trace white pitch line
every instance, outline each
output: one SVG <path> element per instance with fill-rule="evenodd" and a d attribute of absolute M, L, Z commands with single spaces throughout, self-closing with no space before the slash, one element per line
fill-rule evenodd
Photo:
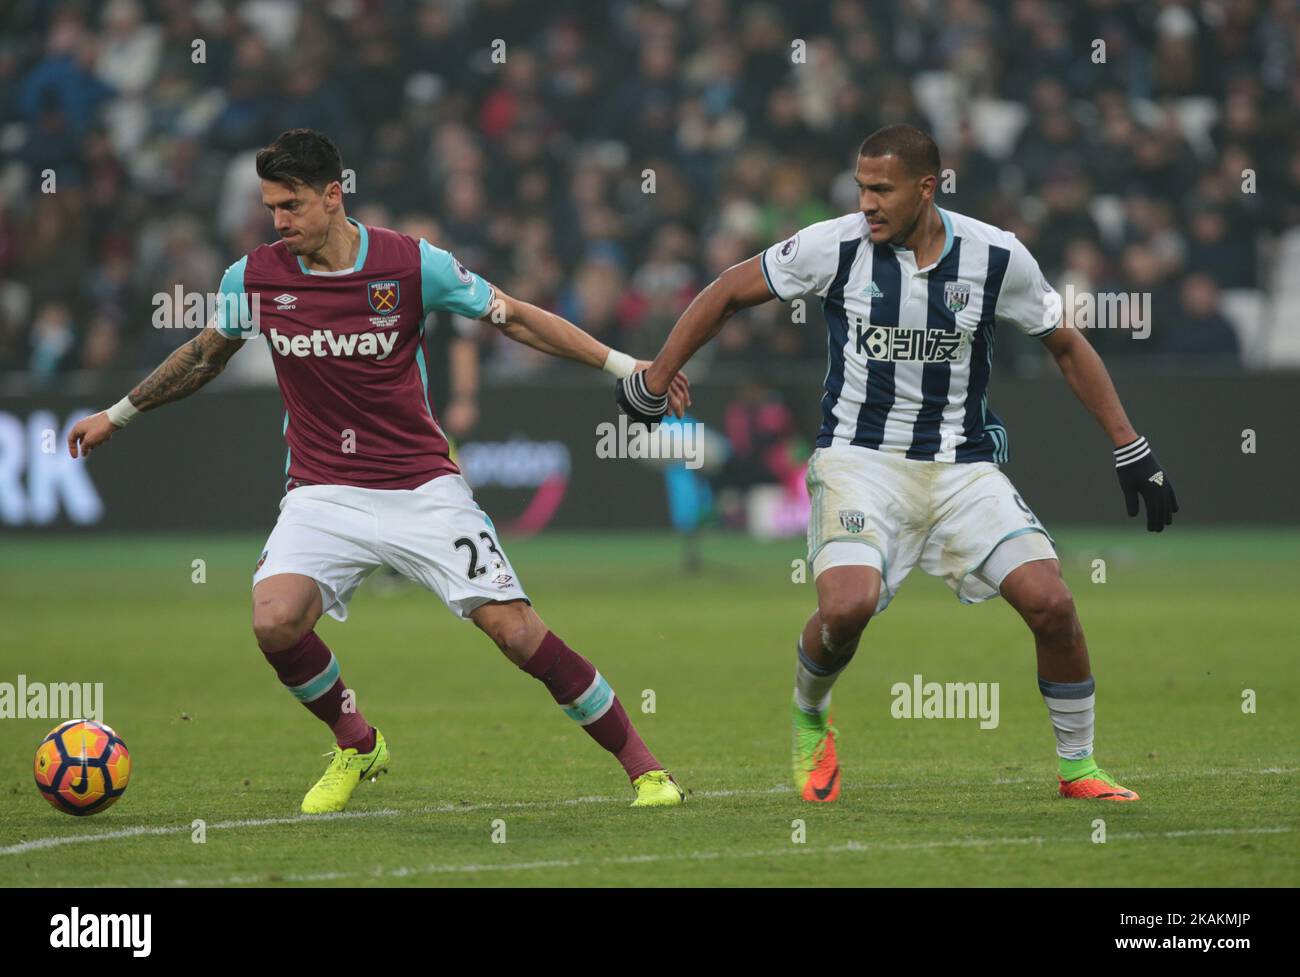
<path fill-rule="evenodd" d="M 598 859 L 575 858 L 508 863 L 431 864 L 423 866 L 403 866 L 366 872 L 336 872 L 305 874 L 274 874 L 236 876 L 217 880 L 174 879 L 161 882 L 159 886 L 174 887 L 205 886 L 215 887 L 276 882 L 301 883 L 350 879 L 406 878 L 422 875 L 461 874 L 565 868 L 601 865 L 621 865 L 679 861 L 745 860 L 796 855 L 822 855 L 943 849 L 1077 843 L 1072 840 L 1031 837 L 972 838 L 917 842 L 852 842 L 818 848 L 793 845 L 778 849 L 742 851 L 699 851 L 687 853 L 645 854 L 603 857 Z M 1112 840 L 1151 840 L 1204 836 L 1289 833 L 1298 829 L 1289 826 L 1233 829 L 1197 829 L 1155 833 L 1133 832 L 1110 834 Z"/>
<path fill-rule="evenodd" d="M 627 803 L 627 797 L 586 796 L 552 801 L 490 802 L 474 804 L 445 804 L 406 809 L 383 809 L 315 815 L 298 815 L 289 817 L 227 820 L 207 824 L 205 830 L 224 830 L 341 820 L 465 813 L 487 810 L 491 811 L 567 807 L 589 804 Z M 136 826 L 91 834 L 50 836 L 0 847 L 0 857 L 73 844 L 92 843 L 144 836 L 162 836 L 187 833 L 193 830 L 190 825 Z M 845 785 L 844 792 L 971 786 L 1002 786 L 1044 782 L 1039 776 L 986 780 Z M 689 797 L 716 798 L 767 796 L 794 792 L 787 784 L 769 788 L 752 790 L 691 791 Z M 1297 772 L 1300 768 L 1266 768 L 1262 770 L 1220 769 L 1212 768 L 1198 772 L 1203 775 L 1242 774 L 1284 774 Z M 1140 780 L 1148 780 L 1177 774 L 1156 771 L 1142 776 Z"/>
<path fill-rule="evenodd" d="M 466 813 L 488 810 L 527 809 L 566 807 L 589 804 L 628 803 L 627 797 L 588 796 L 550 801 L 518 802 L 488 802 L 476 804 L 445 804 L 406 809 L 385 809 L 273 818 L 227 820 L 206 824 L 205 831 L 249 828 L 340 820 Z M 0 855 L 11 855 L 66 845 L 116 840 L 131 837 L 190 833 L 193 829 L 189 824 L 172 826 L 133 827 L 92 834 L 54 836 L 21 842 L 0 848 Z M 694 791 L 689 796 L 711 798 L 741 796 L 759 796 L 793 792 L 793 788 L 785 784 L 759 790 Z"/>

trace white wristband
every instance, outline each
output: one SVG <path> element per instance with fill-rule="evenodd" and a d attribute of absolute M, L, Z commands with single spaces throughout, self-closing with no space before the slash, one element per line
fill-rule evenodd
<path fill-rule="evenodd" d="M 123 398 L 118 402 L 107 409 L 106 413 L 109 421 L 117 427 L 125 427 L 141 413 L 130 401 L 129 396 Z"/>
<path fill-rule="evenodd" d="M 1132 464 L 1151 454 L 1151 450 L 1147 441 L 1144 437 L 1140 436 L 1133 441 L 1116 449 L 1113 452 L 1117 468 Z"/>
<path fill-rule="evenodd" d="M 620 379 L 625 379 L 636 371 L 637 363 L 636 359 L 629 355 L 611 348 L 603 365 L 602 369 Z"/>

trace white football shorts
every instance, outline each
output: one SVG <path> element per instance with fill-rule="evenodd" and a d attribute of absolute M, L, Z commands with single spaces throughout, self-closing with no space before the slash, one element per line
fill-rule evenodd
<path fill-rule="evenodd" d="M 919 563 L 925 573 L 943 578 L 962 603 L 975 603 L 998 596 L 1000 583 L 1012 570 L 1030 561 L 1057 558 L 1051 537 L 996 464 L 990 462 L 952 463 L 917 460 L 854 445 L 837 445 L 815 449 L 808 464 L 807 481 L 811 503 L 808 533 L 808 554 L 814 577 L 833 566 L 872 566 L 881 573 L 882 583 L 876 614 L 885 609 L 912 568 Z"/>
<path fill-rule="evenodd" d="M 279 518 L 268 539 L 253 576 L 253 584 L 276 574 L 292 573 L 312 577 L 320 588 L 323 611 L 340 621 L 347 620 L 347 604 L 366 576 L 384 564 L 436 594 L 461 619 L 486 602 L 528 599 L 498 539 L 493 523 L 474 500 L 470 487 L 459 474 L 436 477 L 412 490 L 379 490 L 337 485 L 305 485 L 290 490 L 281 501 Z"/>

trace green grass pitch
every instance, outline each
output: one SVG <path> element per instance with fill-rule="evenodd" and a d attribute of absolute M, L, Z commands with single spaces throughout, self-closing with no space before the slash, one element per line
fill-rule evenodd
<path fill-rule="evenodd" d="M 608 677 L 651 747 L 692 793 L 682 809 L 638 811 L 619 767 L 565 717 L 536 682 L 512 667 L 471 625 L 457 621 L 422 589 L 361 590 L 344 625 L 327 618 L 320 626 L 366 716 L 386 733 L 394 761 L 390 776 L 361 786 L 343 817 L 298 817 L 300 797 L 324 768 L 329 733 L 279 686 L 251 639 L 248 582 L 263 537 L 8 540 L 0 546 L 0 681 L 103 681 L 107 720 L 126 740 L 136 765 L 127 795 L 106 813 L 80 820 L 56 812 L 39 797 L 30 774 L 33 751 L 53 719 L 0 720 L 0 885 L 842 885 L 1293 886 L 1300 882 L 1297 805 L 1300 673 L 1295 664 L 1300 537 L 1294 530 L 1142 532 L 1136 522 L 1127 532 L 1058 532 L 1064 567 L 1088 636 L 1098 687 L 1098 759 L 1144 799 L 1131 805 L 1070 802 L 1055 797 L 1053 736 L 1036 686 L 1032 639 L 1002 601 L 962 608 L 940 582 L 915 571 L 888 612 L 870 625 L 856 659 L 834 692 L 845 789 L 838 805 L 804 805 L 790 788 L 788 715 L 796 632 L 815 603 L 813 584 L 791 582 L 803 543 L 706 537 L 700 573 L 681 572 L 681 543 L 670 536 L 561 536 L 505 544 L 543 619 Z M 1000 725 L 983 731 L 975 720 L 892 719 L 890 687 L 919 673 L 928 681 L 1000 682 Z M 1105 560 L 1106 582 L 1092 583 L 1095 559 Z M 205 560 L 206 583 L 191 582 L 197 559 Z M 206 822 L 206 842 L 194 843 L 192 822 Z M 1243 712 L 1243 691 L 1254 690 L 1257 711 Z M 1096 818 L 1105 819 L 1106 843 L 1094 842 Z M 656 711 L 641 711 L 649 689 Z"/>

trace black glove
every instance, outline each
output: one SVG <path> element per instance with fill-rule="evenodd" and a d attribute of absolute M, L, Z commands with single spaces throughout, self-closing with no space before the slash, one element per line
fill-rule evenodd
<path fill-rule="evenodd" d="M 651 394 L 645 383 L 645 370 L 640 370 L 627 377 L 616 381 L 616 397 L 619 408 L 633 421 L 643 423 L 649 426 L 661 422 L 668 410 L 668 394 Z"/>
<path fill-rule="evenodd" d="M 1147 513 L 1147 527 L 1149 531 L 1159 532 L 1172 523 L 1172 515 L 1179 511 L 1172 484 L 1152 452 L 1146 439 L 1140 435 L 1136 440 L 1114 450 L 1117 473 L 1125 498 L 1128 515 L 1132 517 L 1139 514 L 1139 495 L 1145 500 Z"/>

